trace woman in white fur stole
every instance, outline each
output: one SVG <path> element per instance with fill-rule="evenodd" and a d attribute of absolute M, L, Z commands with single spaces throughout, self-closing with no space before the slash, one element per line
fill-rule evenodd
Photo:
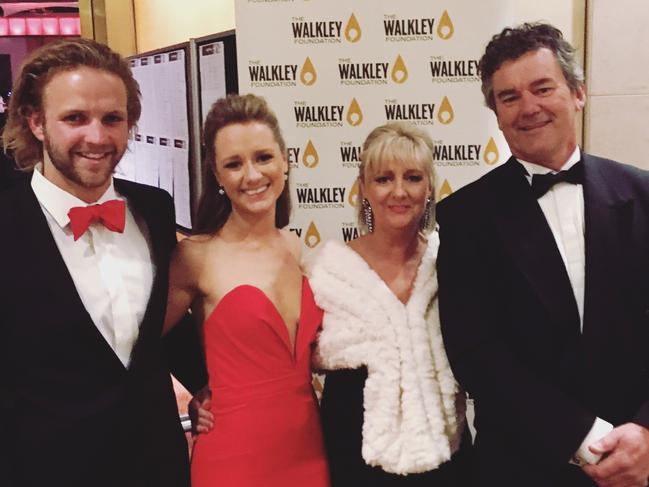
<path fill-rule="evenodd" d="M 389 123 L 372 131 L 364 143 L 359 174 L 359 219 L 364 235 L 346 245 L 335 241 L 328 241 L 314 257 L 309 270 L 311 284 L 317 304 L 326 311 L 313 364 L 327 374 L 321 405 L 323 427 L 333 486 L 463 486 L 470 474 L 469 455 L 470 437 L 465 424 L 465 396 L 452 375 L 443 346 L 438 315 L 436 267 L 438 236 L 434 228 L 434 189 L 433 144 L 426 133 L 407 123 Z"/>

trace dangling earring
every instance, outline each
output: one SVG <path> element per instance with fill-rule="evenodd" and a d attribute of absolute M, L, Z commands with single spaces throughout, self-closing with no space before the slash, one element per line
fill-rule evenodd
<path fill-rule="evenodd" d="M 373 233 L 373 212 L 370 203 L 365 197 L 362 202 L 362 209 L 361 216 L 362 222 L 366 226 L 369 233 Z"/>
<path fill-rule="evenodd" d="M 284 180 L 287 181 L 289 177 L 288 171 L 284 172 Z"/>
<path fill-rule="evenodd" d="M 430 197 L 426 198 L 426 203 L 424 213 L 421 219 L 420 228 L 421 230 L 425 230 L 428 228 L 430 221 L 430 217 L 432 210 L 432 201 Z"/>
<path fill-rule="evenodd" d="M 224 194 L 225 196 L 225 192 L 224 189 L 222 185 L 218 185 L 218 191 L 219 195 L 223 196 Z"/>

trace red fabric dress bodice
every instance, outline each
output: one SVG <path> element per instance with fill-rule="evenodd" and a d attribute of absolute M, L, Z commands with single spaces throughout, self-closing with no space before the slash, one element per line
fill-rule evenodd
<path fill-rule="evenodd" d="M 222 298 L 204 324 L 205 350 L 212 396 L 213 430 L 197 439 L 192 460 L 192 486 L 197 487 L 217 486 L 226 487 L 310 485 L 324 487 L 328 485 L 328 472 L 323 449 L 318 407 L 311 384 L 310 358 L 311 347 L 322 319 L 322 311 L 316 306 L 308 281 L 303 279 L 301 310 L 293 351 L 285 323 L 274 304 L 259 288 L 249 285 L 238 285 Z"/>

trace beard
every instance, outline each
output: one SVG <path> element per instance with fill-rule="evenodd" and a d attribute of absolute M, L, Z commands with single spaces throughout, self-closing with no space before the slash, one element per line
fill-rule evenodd
<path fill-rule="evenodd" d="M 52 164 L 66 179 L 79 186 L 90 189 L 94 189 L 107 185 L 116 167 L 120 161 L 127 147 L 124 147 L 121 151 L 116 145 L 100 146 L 76 145 L 67 150 L 60 148 L 50 137 L 44 128 L 44 135 L 43 146 L 44 150 L 48 155 Z M 109 154 L 106 161 L 104 161 L 91 168 L 74 160 L 79 152 L 101 152 Z"/>

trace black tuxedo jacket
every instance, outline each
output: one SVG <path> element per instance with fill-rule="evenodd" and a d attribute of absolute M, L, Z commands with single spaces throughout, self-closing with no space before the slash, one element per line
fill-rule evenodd
<path fill-rule="evenodd" d="M 438 261 L 441 323 L 448 356 L 456 377 L 475 400 L 477 473 L 480 485 L 519 486 L 591 485 L 578 468 L 565 465 L 584 439 L 597 415 L 615 425 L 633 421 L 649 427 L 649 173 L 628 166 L 584 154 L 585 169 L 584 196 L 585 218 L 585 294 L 583 334 L 573 291 L 555 240 L 519 163 L 513 159 L 442 201 L 438 208 L 441 242 Z"/>
<path fill-rule="evenodd" d="M 112 486 L 185 486 L 189 484 L 187 445 L 180 425 L 169 373 L 163 355 L 160 338 L 167 298 L 169 257 L 175 243 L 175 228 L 172 202 L 167 194 L 157 189 L 115 180 L 116 188 L 148 225 L 156 274 L 149 303 L 132 354 L 131 365 L 126 369 L 96 328 L 82 303 L 36 198 L 28 182 L 0 194 L 0 311 L 0 451 L 0 462 L 7 471 L 0 473 L 2 486 L 25 487 L 49 485 L 65 487 Z"/>

